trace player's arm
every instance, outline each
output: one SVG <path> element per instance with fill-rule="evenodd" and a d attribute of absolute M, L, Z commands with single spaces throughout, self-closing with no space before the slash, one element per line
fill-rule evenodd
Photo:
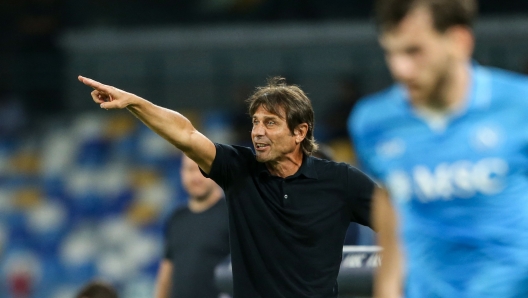
<path fill-rule="evenodd" d="M 156 105 L 140 97 L 128 92 L 98 82 L 90 79 L 79 76 L 78 80 L 94 89 L 91 94 L 93 99 L 96 103 L 100 104 L 101 108 L 110 109 L 121 109 L 126 108 L 146 125 L 156 133 L 171 143 L 196 162 L 205 173 L 209 173 L 216 154 L 216 149 L 213 143 L 206 137 L 195 129 L 191 122 L 185 117 L 179 113 Z"/>
<path fill-rule="evenodd" d="M 377 232 L 378 243 L 382 248 L 382 256 L 381 267 L 376 271 L 374 283 L 374 298 L 396 298 L 402 296 L 402 258 L 397 233 L 397 217 L 391 203 L 387 191 L 377 187 L 373 197 L 373 224 Z"/>
<path fill-rule="evenodd" d="M 160 264 L 157 277 L 156 284 L 155 293 L 154 298 L 169 298 L 170 296 L 171 285 L 173 270 L 173 265 L 171 261 L 164 259 Z"/>

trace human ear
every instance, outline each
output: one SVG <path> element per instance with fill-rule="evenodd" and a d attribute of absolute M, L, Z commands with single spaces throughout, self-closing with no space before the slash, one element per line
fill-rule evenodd
<path fill-rule="evenodd" d="M 296 137 L 296 141 L 298 141 L 300 143 L 306 136 L 308 129 L 308 124 L 306 123 L 300 123 L 294 130 L 294 134 Z"/>
<path fill-rule="evenodd" d="M 449 28 L 446 34 L 448 34 L 449 38 L 451 42 L 451 47 L 455 56 L 461 60 L 468 60 L 472 55 L 474 48 L 474 38 L 473 33 L 471 29 L 465 26 L 454 26 Z"/>

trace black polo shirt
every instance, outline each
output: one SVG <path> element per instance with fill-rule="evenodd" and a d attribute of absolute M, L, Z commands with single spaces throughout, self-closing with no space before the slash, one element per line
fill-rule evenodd
<path fill-rule="evenodd" d="M 229 227 L 234 288 L 234 298 L 252 298 L 337 297 L 337 285 L 336 281 L 342 257 L 342 249 L 346 231 L 351 221 L 370 226 L 370 215 L 371 197 L 374 187 L 373 181 L 357 169 L 344 163 L 339 163 L 306 156 L 297 174 L 286 178 L 271 176 L 264 163 L 257 162 L 253 150 L 245 147 L 216 144 L 216 156 L 208 176 L 219 184 L 225 191 L 229 213 Z"/>

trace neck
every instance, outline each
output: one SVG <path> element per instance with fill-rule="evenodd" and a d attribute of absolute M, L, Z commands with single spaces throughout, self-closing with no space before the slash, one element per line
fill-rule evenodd
<path fill-rule="evenodd" d="M 446 89 L 444 95 L 447 103 L 446 110 L 456 110 L 462 107 L 466 100 L 468 91 L 470 87 L 470 70 L 467 64 L 459 64 L 454 71 L 453 75 L 447 83 Z"/>
<path fill-rule="evenodd" d="M 212 191 L 203 198 L 191 197 L 188 202 L 188 208 L 194 213 L 200 213 L 210 208 L 218 202 L 222 197 L 222 192 L 220 188 L 216 187 L 215 187 L 213 191 Z"/>
<path fill-rule="evenodd" d="M 271 175 L 280 177 L 285 178 L 294 175 L 298 170 L 302 164 L 303 158 L 303 154 L 301 150 L 297 150 L 293 153 L 285 156 L 282 160 L 278 161 L 274 161 L 266 162 L 266 166 Z"/>

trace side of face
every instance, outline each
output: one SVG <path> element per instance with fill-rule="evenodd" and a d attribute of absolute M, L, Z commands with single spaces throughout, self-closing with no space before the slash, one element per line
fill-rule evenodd
<path fill-rule="evenodd" d="M 291 132 L 287 124 L 286 117 L 284 109 L 281 109 L 281 115 L 276 115 L 267 111 L 264 107 L 260 106 L 256 111 L 252 117 L 253 126 L 251 134 L 252 139 L 256 154 L 257 161 L 261 162 L 280 161 L 290 154 L 295 152 L 295 150 L 300 150 L 300 145 L 306 134 L 302 127 L 294 130 L 294 133 Z"/>
<path fill-rule="evenodd" d="M 435 29 L 430 11 L 425 7 L 418 7 L 413 10 L 393 29 L 383 32 L 380 38 L 380 44 L 384 50 L 388 67 L 395 80 L 403 84 L 406 88 L 412 101 L 416 103 L 426 103 L 431 100 L 435 100 L 448 77 L 450 71 L 460 55 L 460 47 L 455 44 L 450 31 L 440 32 Z"/>
<path fill-rule="evenodd" d="M 212 192 L 216 186 L 216 183 L 212 180 L 208 178 L 204 177 L 200 171 L 199 166 L 192 160 L 188 157 L 184 155 L 182 158 L 182 163 L 180 171 L 181 175 L 182 184 L 184 188 L 192 199 L 202 199 Z"/>

